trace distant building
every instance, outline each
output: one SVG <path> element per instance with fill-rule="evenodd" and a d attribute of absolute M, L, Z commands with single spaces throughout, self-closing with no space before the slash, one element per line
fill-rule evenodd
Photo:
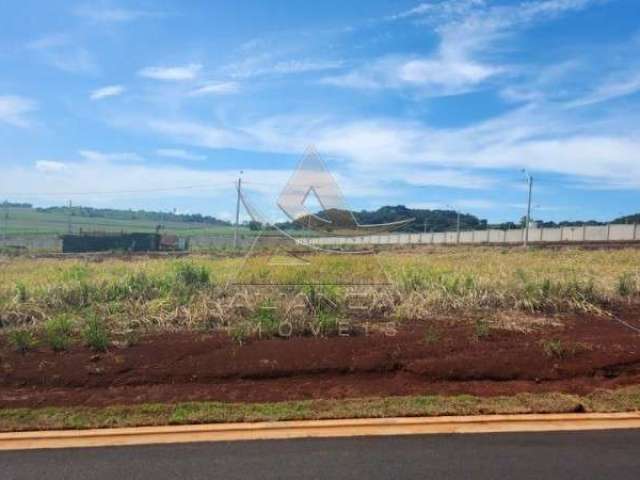
<path fill-rule="evenodd" d="M 132 252 L 155 251 L 159 250 L 160 235 L 156 234 L 139 233 L 127 234 L 108 234 L 96 234 L 66 235 L 62 236 L 63 246 L 63 253 L 82 253 L 112 251 Z"/>

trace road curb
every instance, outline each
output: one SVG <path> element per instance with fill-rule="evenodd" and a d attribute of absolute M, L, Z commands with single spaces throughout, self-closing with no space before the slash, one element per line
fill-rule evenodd
<path fill-rule="evenodd" d="M 0 433 L 0 450 L 12 450 L 119 446 L 153 444 L 307 438 L 329 438 L 369 436 L 520 432 L 538 432 L 631 429 L 640 429 L 640 412 L 625 413 L 577 414 L 541 414 L 395 418 L 240 423 L 103 429 Z"/>

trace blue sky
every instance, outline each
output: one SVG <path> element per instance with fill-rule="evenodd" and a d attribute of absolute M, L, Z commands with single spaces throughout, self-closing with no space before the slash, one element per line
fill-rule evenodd
<path fill-rule="evenodd" d="M 103 207 L 156 209 L 206 213 L 231 219 L 235 205 L 233 183 L 242 169 L 247 194 L 276 219 L 275 199 L 308 145 L 313 145 L 326 160 L 354 209 L 373 208 L 388 204 L 427 208 L 453 207 L 493 221 L 518 220 L 524 213 L 526 190 L 523 167 L 534 176 L 534 219 L 606 219 L 640 210 L 640 3 L 636 0 L 472 0 L 412 1 L 398 0 L 322 1 L 103 1 L 91 2 L 6 0 L 0 9 L 0 197 L 43 205 L 73 203 Z"/>

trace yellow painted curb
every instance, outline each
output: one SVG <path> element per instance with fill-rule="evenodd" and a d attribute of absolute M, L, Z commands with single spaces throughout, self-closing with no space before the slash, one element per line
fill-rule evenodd
<path fill-rule="evenodd" d="M 0 433 L 0 450 L 67 448 L 179 443 L 277 439 L 370 436 L 378 436 L 431 434 L 569 431 L 619 429 L 640 429 L 640 412 L 626 413 L 584 414 L 544 414 L 433 417 L 365 419 L 267 422 L 128 428 Z"/>

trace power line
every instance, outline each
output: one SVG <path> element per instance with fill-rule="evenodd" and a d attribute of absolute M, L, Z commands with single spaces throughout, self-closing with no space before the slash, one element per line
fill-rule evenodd
<path fill-rule="evenodd" d="M 73 226 L 102 227 L 111 227 L 115 229 L 122 228 L 155 228 L 155 225 L 162 220 L 150 218 L 146 220 L 149 223 L 142 223 L 146 219 L 134 219 L 82 216 L 73 216 Z M 208 229 L 220 226 L 216 224 L 210 224 L 199 222 L 181 222 L 177 220 L 163 223 L 168 230 L 185 230 Z M 54 228 L 58 225 L 62 227 L 64 225 L 68 225 L 68 220 L 60 219 L 36 218 L 32 220 L 26 219 L 17 219 L 13 223 L 22 224 L 36 223 L 44 228 Z M 101 219 L 104 221 L 90 221 L 89 218 Z M 48 215 L 46 212 L 41 215 Z M 103 220 L 112 220 L 110 222 Z"/>
<path fill-rule="evenodd" d="M 280 187 L 284 184 L 277 182 L 258 182 L 242 180 L 244 184 L 254 185 L 269 186 L 280 186 Z"/>
<path fill-rule="evenodd" d="M 49 192 L 27 193 L 10 192 L 2 194 L 7 197 L 29 197 L 52 196 L 74 196 L 97 195 L 131 194 L 140 193 L 168 192 L 173 191 L 195 189 L 204 189 L 217 188 L 225 186 L 231 188 L 234 184 L 225 182 L 225 183 L 214 184 L 192 185 L 167 188 L 144 189 L 136 190 L 126 190 L 104 191 L 69 192 Z"/>

